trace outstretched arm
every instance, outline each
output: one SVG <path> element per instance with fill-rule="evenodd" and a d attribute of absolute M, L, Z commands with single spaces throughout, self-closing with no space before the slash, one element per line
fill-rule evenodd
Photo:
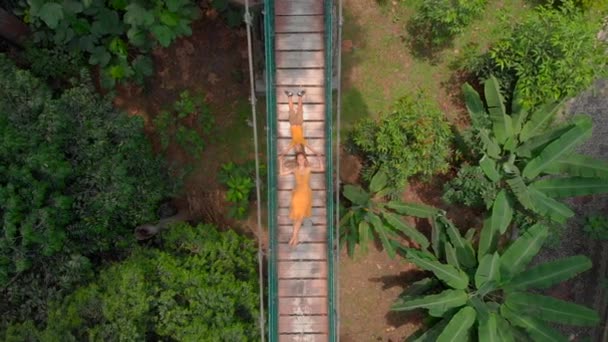
<path fill-rule="evenodd" d="M 279 176 L 283 176 L 288 175 L 294 171 L 290 169 L 286 169 L 284 165 L 284 156 L 282 155 L 280 156 L 279 157 Z"/>
<path fill-rule="evenodd" d="M 309 146 L 307 146 L 310 150 L 312 152 L 315 154 L 317 162 L 316 165 L 312 166 L 311 167 L 311 171 L 319 172 L 323 172 L 325 170 L 324 165 L 322 161 L 321 155 Z"/>

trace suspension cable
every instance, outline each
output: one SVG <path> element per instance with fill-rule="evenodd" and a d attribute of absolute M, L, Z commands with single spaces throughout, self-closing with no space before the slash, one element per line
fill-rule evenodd
<path fill-rule="evenodd" d="M 245 0 L 245 9 L 244 20 L 247 25 L 248 61 L 249 67 L 250 89 L 250 98 L 252 113 L 252 125 L 254 140 L 255 166 L 256 190 L 257 214 L 258 249 L 258 269 L 259 275 L 260 305 L 260 331 L 261 341 L 265 342 L 265 324 L 264 301 L 263 254 L 262 240 L 261 207 L 259 164 L 258 139 L 257 132 L 256 97 L 255 95 L 253 62 L 252 43 L 251 35 L 252 17 L 249 10 L 249 0 Z"/>
<path fill-rule="evenodd" d="M 339 25 L 338 27 L 337 46 L 338 51 L 337 56 L 337 85 L 336 114 L 337 150 L 336 154 L 337 158 L 336 165 L 336 188 L 335 192 L 336 202 L 336 227 L 335 231 L 336 251 L 336 262 L 334 266 L 335 275 L 339 275 L 340 253 L 340 191 L 341 187 L 340 172 L 340 154 L 341 116 L 341 62 L 343 15 L 342 0 L 338 0 L 338 15 Z M 339 334 L 340 328 L 340 304 L 339 277 L 334 277 L 337 286 L 335 286 L 336 329 Z"/>

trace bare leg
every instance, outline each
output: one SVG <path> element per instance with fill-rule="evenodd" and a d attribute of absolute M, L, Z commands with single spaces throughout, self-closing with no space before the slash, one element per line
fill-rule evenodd
<path fill-rule="evenodd" d="M 301 95 L 303 96 L 298 96 L 298 109 L 301 113 L 303 109 L 302 105 L 303 107 L 303 97 L 305 96 Z"/>
<path fill-rule="evenodd" d="M 290 113 L 291 111 L 295 111 L 294 106 L 293 100 L 293 96 L 288 96 L 288 103 Z"/>
<path fill-rule="evenodd" d="M 294 246 L 296 246 L 299 242 L 298 237 L 299 231 L 301 227 L 303 220 L 302 219 L 294 221 L 294 226 L 293 230 L 292 237 L 289 242 L 289 245 Z"/>

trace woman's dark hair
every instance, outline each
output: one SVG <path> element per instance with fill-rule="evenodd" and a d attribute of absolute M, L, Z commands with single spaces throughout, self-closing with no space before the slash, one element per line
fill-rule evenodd
<path fill-rule="evenodd" d="M 296 164 L 297 164 L 297 160 L 299 155 L 300 155 L 304 156 L 305 160 L 305 165 L 308 166 L 308 162 L 307 157 L 305 152 L 303 152 L 299 151 L 301 152 L 296 152 L 295 157 Z"/>

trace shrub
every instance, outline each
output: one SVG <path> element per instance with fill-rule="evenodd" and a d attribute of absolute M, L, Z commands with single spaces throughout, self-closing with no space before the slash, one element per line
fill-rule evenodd
<path fill-rule="evenodd" d="M 109 88 L 114 86 L 115 82 L 133 78 L 140 83 L 153 72 L 152 61 L 147 54 L 157 43 L 166 48 L 178 37 L 191 34 L 190 23 L 198 17 L 199 13 L 197 6 L 191 0 L 117 1 L 92 0 L 84 1 L 27 0 L 27 4 L 22 0 L 23 10 L 19 12 L 34 30 L 33 37 L 35 42 L 46 47 L 55 46 L 66 47 L 79 53 L 84 53 L 89 63 L 100 67 L 102 84 Z"/>
<path fill-rule="evenodd" d="M 163 232 L 161 248 L 137 248 L 128 259 L 112 265 L 101 271 L 96 281 L 77 290 L 61 301 L 51 302 L 46 328 L 36 333 L 42 341 L 140 341 L 155 335 L 155 340 L 196 341 L 253 341 L 259 339 L 258 318 L 259 297 L 256 252 L 252 241 L 238 235 L 234 231 L 219 232 L 215 227 L 208 225 L 192 226 L 181 224 Z M 24 324 L 10 327 L 9 334 L 23 336 L 34 328 L 30 321 Z"/>
<path fill-rule="evenodd" d="M 409 23 L 409 30 L 414 40 L 414 45 L 423 48 L 434 49 L 442 46 L 449 42 L 456 35 L 462 32 L 465 27 L 478 16 L 482 13 L 486 4 L 486 0 L 424 0 Z"/>
<path fill-rule="evenodd" d="M 601 215 L 594 215 L 586 217 L 585 222 L 583 229 L 592 239 L 601 240 L 608 240 L 608 217 Z"/>
<path fill-rule="evenodd" d="M 85 65 L 83 58 L 65 49 L 65 47 L 43 48 L 39 48 L 32 46 L 28 46 L 25 51 L 25 58 L 28 62 L 30 66 L 30 70 L 35 76 L 47 81 L 66 80 L 71 77 L 75 77 L 79 75 L 81 67 Z"/>
<path fill-rule="evenodd" d="M 381 115 L 377 121 L 367 118 L 357 123 L 349 136 L 351 143 L 366 160 L 366 167 L 364 171 L 364 177 L 369 180 L 377 171 L 381 171 L 388 175 L 390 184 L 396 189 L 405 185 L 408 178 L 415 175 L 428 176 L 447 170 L 448 166 L 447 159 L 450 153 L 450 146 L 452 135 L 449 125 L 442 112 L 433 106 L 419 94 L 415 98 L 408 96 L 399 99 L 393 107 L 393 111 L 388 114 Z"/>
<path fill-rule="evenodd" d="M 226 201 L 233 203 L 229 209 L 229 216 L 238 219 L 243 219 L 247 217 L 250 201 L 254 194 L 253 190 L 255 187 L 255 161 L 249 161 L 241 164 L 230 162 L 222 165 L 219 175 L 219 182 L 228 188 L 226 195 Z M 265 165 L 260 165 L 260 177 L 262 180 L 266 173 Z"/>
<path fill-rule="evenodd" d="M 484 208 L 489 209 L 492 205 L 493 201 L 496 196 L 497 190 L 496 184 L 488 180 L 483 172 L 479 167 L 473 166 L 467 164 L 460 168 L 456 177 L 448 182 L 444 186 L 444 191 L 443 200 L 449 204 L 461 204 L 469 207 Z"/>
<path fill-rule="evenodd" d="M 522 23 L 516 26 L 510 35 L 496 43 L 482 60 L 472 63 L 475 67 L 474 72 L 483 80 L 493 74 L 499 79 L 502 86 L 509 94 L 514 90 L 516 84 L 521 97 L 522 105 L 531 108 L 551 100 L 557 101 L 576 94 L 590 85 L 594 79 L 605 72 L 606 61 L 605 56 L 606 44 L 596 40 L 596 34 L 600 27 L 599 23 L 591 20 L 569 2 L 565 2 L 558 10 L 547 6 L 541 6 L 525 17 Z"/>

